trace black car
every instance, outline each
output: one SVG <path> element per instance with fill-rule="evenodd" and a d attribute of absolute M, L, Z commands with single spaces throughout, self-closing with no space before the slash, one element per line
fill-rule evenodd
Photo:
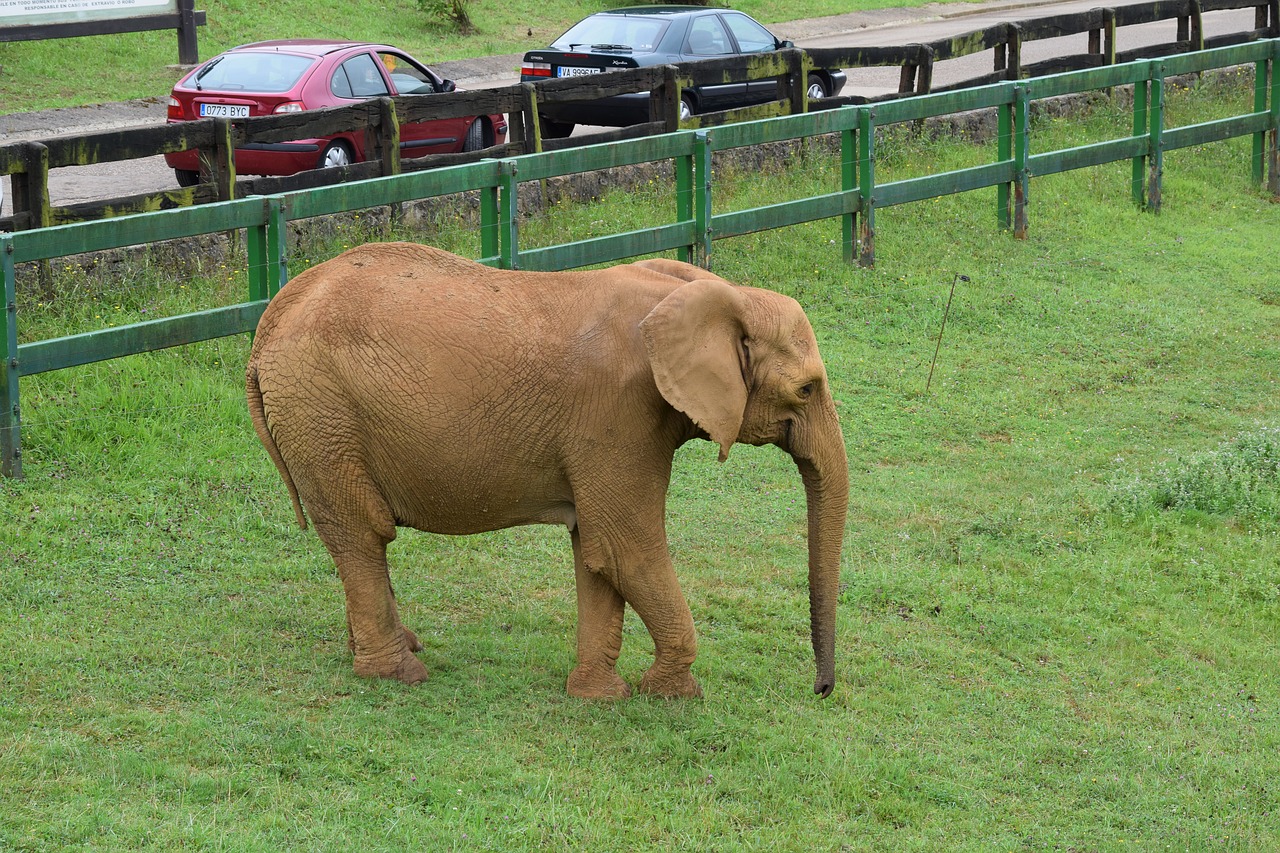
<path fill-rule="evenodd" d="M 729 56 L 762 53 L 793 47 L 747 15 L 737 11 L 697 6 L 637 6 L 598 12 L 577 23 L 545 49 L 526 52 L 522 62 L 521 81 L 532 81 L 588 75 L 613 70 L 671 64 Z M 567 137 L 576 124 L 622 126 L 649 121 L 648 92 L 583 102 L 547 105 L 539 110 L 544 137 Z M 771 80 L 694 87 L 682 93 L 681 117 L 776 100 L 776 82 Z M 847 78 L 839 69 L 815 69 L 808 78 L 808 97 L 819 98 L 838 94 Z"/>

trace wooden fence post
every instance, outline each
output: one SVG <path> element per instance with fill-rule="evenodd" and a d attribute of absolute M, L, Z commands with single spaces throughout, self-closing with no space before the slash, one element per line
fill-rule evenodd
<path fill-rule="evenodd" d="M 26 229 L 37 229 L 53 225 L 51 205 L 48 188 L 49 166 L 49 152 L 46 146 L 36 141 L 22 144 L 21 155 L 24 165 L 21 175 L 13 175 L 11 181 L 13 198 L 12 203 L 14 213 L 25 212 L 28 216 Z M 53 290 L 52 263 L 46 259 L 37 262 L 37 277 L 41 290 L 51 294 Z"/>
<path fill-rule="evenodd" d="M 27 142 L 22 147 L 23 173 L 12 176 L 13 206 L 14 213 L 25 212 L 29 215 L 27 229 L 47 227 L 52 224 L 51 208 L 48 190 L 49 154 L 47 147 L 39 142 Z"/>
<path fill-rule="evenodd" d="M 1190 30 L 1189 35 L 1191 51 L 1199 51 L 1204 49 L 1204 31 L 1202 19 L 1202 9 L 1200 0 L 1190 0 Z"/>
<path fill-rule="evenodd" d="M 540 153 L 542 149 L 541 127 L 538 116 L 538 102 L 536 88 L 534 84 L 526 82 L 520 84 L 523 96 L 520 113 L 520 118 L 523 130 L 522 142 L 524 147 L 523 153 Z"/>
<path fill-rule="evenodd" d="M 380 97 L 378 101 L 379 124 L 378 131 L 378 144 L 382 176 L 401 175 L 400 134 L 400 126 L 394 101 L 389 97 Z"/>
<path fill-rule="evenodd" d="M 803 51 L 796 49 L 790 49 L 785 52 L 785 59 L 787 66 L 788 96 L 790 100 L 790 114 L 794 115 L 803 113 L 808 111 L 807 96 L 808 82 L 804 59 L 805 55 Z"/>
<path fill-rule="evenodd" d="M 199 61 L 198 52 L 196 16 L 194 6 L 194 0 L 178 0 L 177 7 L 179 18 L 177 30 L 179 65 L 196 65 Z"/>
<path fill-rule="evenodd" d="M 214 139 L 213 162 L 210 167 L 218 201 L 234 200 L 236 176 L 234 160 L 234 148 L 231 120 L 223 118 L 212 119 L 214 128 Z"/>
<path fill-rule="evenodd" d="M 665 132 L 676 132 L 679 128 L 680 106 L 680 89 L 678 77 L 678 69 L 673 65 L 663 65 L 662 70 L 662 83 L 650 90 L 649 107 L 649 122 L 663 122 Z"/>
<path fill-rule="evenodd" d="M 1005 68 L 1006 74 L 1006 79 L 1015 81 L 1021 78 L 1021 48 L 1022 38 L 1021 27 L 1015 23 L 1009 23 L 1007 27 L 1007 36 L 1008 54 Z"/>

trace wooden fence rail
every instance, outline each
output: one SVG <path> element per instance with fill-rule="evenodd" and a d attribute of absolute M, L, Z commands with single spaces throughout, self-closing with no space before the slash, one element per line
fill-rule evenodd
<path fill-rule="evenodd" d="M 0 222 L 0 230 L 16 231 L 258 195 L 268 195 L 495 158 L 638 138 L 684 128 L 707 128 L 729 123 L 978 86 L 997 82 L 1133 61 L 1139 54 L 1156 57 L 1280 36 L 1276 0 L 1155 0 L 1151 3 L 1001 24 L 925 45 L 780 51 L 776 54 L 708 60 L 667 67 L 624 70 L 583 80 L 555 80 L 477 91 L 400 97 L 290 115 L 254 117 L 237 123 L 213 119 L 0 146 L 0 175 L 13 175 L 13 216 Z M 54 205 L 48 193 L 48 169 L 140 158 L 197 147 L 209 168 L 209 181 L 198 186 L 68 206 Z M 363 130 L 372 143 L 370 160 L 345 167 L 304 172 L 290 177 L 239 179 L 231 152 L 239 145 L 322 137 L 354 129 Z M 506 112 L 510 118 L 509 142 L 480 152 L 403 159 L 395 132 L 400 122 Z M 650 92 L 649 123 L 571 139 L 541 140 L 536 119 L 538 104 L 589 99 L 627 92 Z M 804 83 L 812 67 L 864 68 L 879 66 L 901 66 L 900 91 L 884 98 L 836 97 L 808 103 Z M 739 110 L 696 116 L 682 125 L 678 119 L 681 88 L 707 83 L 775 78 L 779 93 L 773 102 Z M 987 51 L 994 53 L 994 71 L 944 88 L 931 85 L 935 63 Z M 1173 43 L 1129 51 L 1119 50 L 1116 33 L 1120 28 L 1166 20 L 1178 20 L 1178 37 Z M 1088 33 L 1084 51 L 1029 65 L 1020 62 L 1024 42 Z M 1254 28 L 1205 40 L 1201 17 L 1206 12 L 1255 8 Z"/>
<path fill-rule="evenodd" d="M 464 192 L 479 194 L 481 262 L 506 268 L 563 269 L 675 250 L 684 258 L 709 267 L 714 240 L 829 218 L 841 220 L 844 260 L 869 265 L 875 261 L 876 213 L 880 208 L 994 186 L 998 226 L 1024 237 L 1029 227 L 1028 186 L 1033 177 L 1120 161 L 1132 162 L 1134 200 L 1152 211 L 1160 208 L 1164 152 L 1240 136 L 1252 137 L 1252 177 L 1280 199 L 1280 39 L 975 88 L 559 151 L 544 152 L 370 179 L 353 183 L 0 235 L 0 273 L 5 289 L 6 349 L 0 368 L 0 474 L 22 476 L 19 378 L 43 372 L 252 330 L 270 298 L 288 279 L 287 221 Z M 53 339 L 20 343 L 16 265 L 84 253 L 240 229 L 247 231 L 249 301 L 223 308 Z M 649 162 L 675 162 L 673 221 L 638 230 L 534 249 L 520 248 L 517 214 L 521 184 L 563 175 Z M 840 135 L 841 189 L 833 192 L 747 210 L 715 213 L 712 156 L 715 151 L 828 134 Z M 877 129 L 882 126 L 986 108 L 998 110 L 999 128 L 995 163 L 887 183 L 877 180 Z M 1029 129 L 1030 104 L 1035 100 L 1126 85 L 1135 89 L 1132 134 L 1071 149 L 1032 153 Z M 1252 109 L 1240 116 L 1166 129 L 1162 98 L 1166 77 L 1252 63 L 1255 82 Z"/>

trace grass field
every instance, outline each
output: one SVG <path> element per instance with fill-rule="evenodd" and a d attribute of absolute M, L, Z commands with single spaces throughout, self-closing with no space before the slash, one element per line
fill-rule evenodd
<path fill-rule="evenodd" d="M 207 13 L 208 24 L 198 30 L 199 57 L 205 60 L 234 45 L 266 39 L 308 37 L 362 40 L 396 44 L 427 63 L 476 57 L 512 54 L 543 47 L 587 14 L 627 3 L 553 0 L 531 7 L 494 0 L 469 0 L 466 4 L 475 27 L 471 33 L 463 33 L 425 11 L 416 0 L 385 0 L 374 9 L 363 3 L 344 0 L 320 4 L 296 0 L 277 0 L 268 4 L 245 3 L 238 0 L 209 0 L 195 5 Z M 0 44 L 0 114 L 153 97 L 165 97 L 182 72 L 177 67 L 177 37 L 172 31 Z M 732 5 L 766 24 L 847 13 L 855 10 L 840 0 L 809 0 L 802 9 L 781 0 L 743 0 Z M 857 9 L 922 6 L 931 0 L 860 0 Z"/>
<path fill-rule="evenodd" d="M 319 540 L 296 529 L 286 493 L 250 428 L 241 389 L 247 341 L 232 339 L 24 380 L 25 481 L 0 485 L 0 849 L 421 850 L 1267 850 L 1280 848 L 1280 518 L 1280 286 L 1273 271 L 1280 207 L 1249 184 L 1247 143 L 1234 141 L 1168 155 L 1163 213 L 1143 214 L 1129 202 L 1127 165 L 1033 180 L 1029 240 L 997 231 L 992 191 L 880 211 L 876 269 L 843 266 L 835 221 L 716 243 L 718 274 L 793 294 L 813 319 L 842 414 L 853 480 L 833 697 L 815 700 L 807 624 L 803 491 L 791 461 L 777 449 L 737 447 L 721 466 L 710 443 L 694 442 L 679 452 L 669 504 L 670 543 L 700 634 L 701 701 L 592 704 L 565 697 L 575 618 L 568 536 L 549 527 L 454 539 L 403 531 L 391 553 L 404 622 L 418 631 L 432 678 L 417 689 L 355 678 L 346 648 L 340 587 Z M 143 262 L 96 272 L 61 269 L 58 300 L 24 295 L 30 338 L 241 298 L 244 271 L 232 265 L 177 283 Z M 587 206 L 564 205 L 520 225 L 531 243 L 670 215 L 669 188 L 654 184 Z M 784 177 L 718 173 L 740 208 L 838 183 L 838 173 L 815 152 Z M 926 144 L 903 134 L 886 140 L 882 175 L 968 163 L 990 153 L 956 140 Z M 1106 111 L 1036 125 L 1036 150 L 1088 141 L 1125 116 Z M 653 654 L 644 628 L 629 613 L 620 672 L 634 683 Z M 1212 113 L 1223 90 L 1173 92 L 1169 107 L 1180 124 Z M 463 226 L 415 236 L 448 247 L 474 241 Z"/>

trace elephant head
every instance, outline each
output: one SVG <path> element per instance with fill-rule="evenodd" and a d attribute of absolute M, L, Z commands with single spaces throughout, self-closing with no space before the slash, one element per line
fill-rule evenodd
<path fill-rule="evenodd" d="M 813 330 L 801 307 L 792 299 L 772 291 L 732 286 L 723 279 L 685 267 L 688 275 L 706 275 L 675 290 L 647 316 L 641 325 L 657 388 L 670 404 L 690 417 L 720 449 L 720 459 L 724 462 L 733 443 L 774 444 L 793 456 L 805 484 L 808 512 L 811 631 L 817 671 L 814 691 L 825 698 L 834 687 L 834 641 L 841 552 L 849 490 L 846 452 L 836 410 Z M 650 265 L 670 272 L 669 261 Z"/>

